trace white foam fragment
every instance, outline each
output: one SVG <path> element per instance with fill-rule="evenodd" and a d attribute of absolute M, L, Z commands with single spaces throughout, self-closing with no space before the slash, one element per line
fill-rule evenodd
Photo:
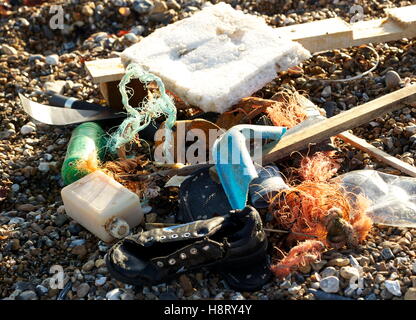
<path fill-rule="evenodd" d="M 288 39 L 284 39 L 276 30 L 266 24 L 262 18 L 246 14 L 232 8 L 229 4 L 220 3 L 206 8 L 190 17 L 159 29 L 138 43 L 125 50 L 120 57 L 125 65 L 131 62 L 137 63 L 163 80 L 167 89 L 173 92 L 186 102 L 200 108 L 206 112 L 211 111 L 222 113 L 238 102 L 242 98 L 249 96 L 274 79 L 279 71 L 285 70 L 296 65 L 310 57 L 310 53 L 299 44 Z"/>

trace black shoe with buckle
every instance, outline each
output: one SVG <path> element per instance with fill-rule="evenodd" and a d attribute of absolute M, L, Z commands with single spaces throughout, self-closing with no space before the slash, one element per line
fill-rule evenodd
<path fill-rule="evenodd" d="M 159 284 L 175 278 L 184 273 L 195 271 L 204 267 L 213 268 L 225 277 L 230 286 L 238 290 L 251 291 L 259 289 L 269 280 L 270 276 L 267 260 L 267 240 L 258 211 L 251 207 L 247 207 L 241 210 L 232 210 L 229 214 L 212 218 L 208 220 L 201 220 L 171 227 L 155 229 L 127 237 L 116 244 L 111 248 L 106 256 L 107 267 L 111 275 L 122 282 L 139 286 L 150 286 Z"/>

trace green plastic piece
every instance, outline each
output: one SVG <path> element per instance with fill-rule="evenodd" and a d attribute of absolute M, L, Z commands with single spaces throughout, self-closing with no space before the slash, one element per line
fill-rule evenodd
<path fill-rule="evenodd" d="M 99 160 L 103 159 L 105 154 L 106 138 L 106 134 L 98 124 L 93 122 L 87 122 L 78 126 L 73 132 L 67 148 L 65 159 L 61 171 L 62 178 L 65 185 L 68 185 L 78 180 L 88 174 L 88 172 L 76 169 L 76 165 L 77 161 L 87 160 L 91 154 L 96 153 Z"/>

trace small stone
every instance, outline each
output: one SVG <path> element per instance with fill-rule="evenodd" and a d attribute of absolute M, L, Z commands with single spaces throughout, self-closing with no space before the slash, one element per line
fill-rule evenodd
<path fill-rule="evenodd" d="M 130 32 L 131 33 L 127 33 L 124 37 L 126 40 L 132 43 L 135 43 L 139 42 L 139 39 L 134 33 Z"/>
<path fill-rule="evenodd" d="M 324 278 L 331 276 L 335 276 L 337 272 L 337 270 L 333 267 L 328 267 L 324 269 L 320 274 L 321 277 Z"/>
<path fill-rule="evenodd" d="M 133 10 L 141 14 L 147 14 L 151 12 L 154 6 L 153 2 L 149 0 L 135 0 L 133 4 Z"/>
<path fill-rule="evenodd" d="M 55 81 L 51 81 L 45 82 L 45 84 L 43 86 L 46 91 L 51 91 L 60 94 L 64 93 L 63 92 L 67 82 L 63 80 L 59 80 Z"/>
<path fill-rule="evenodd" d="M 400 284 L 398 280 L 393 280 L 395 281 L 390 280 L 386 280 L 384 283 L 386 287 L 387 290 L 392 294 L 396 296 L 400 296 L 402 295 L 400 287 Z"/>
<path fill-rule="evenodd" d="M 386 260 L 393 259 L 394 257 L 394 255 L 391 249 L 389 248 L 386 248 L 382 249 L 381 253 L 382 257 Z"/>
<path fill-rule="evenodd" d="M 63 226 L 68 220 L 68 216 L 67 216 L 64 214 L 57 214 L 54 220 L 55 225 L 57 225 L 59 227 Z M 85 240 L 82 241 L 78 244 L 74 244 L 77 242 L 73 241 L 71 244 L 71 246 L 73 246 L 85 243 Z"/>
<path fill-rule="evenodd" d="M 104 259 L 99 259 L 95 261 L 95 266 L 96 268 L 100 268 L 106 266 L 106 263 Z"/>
<path fill-rule="evenodd" d="M 346 266 L 347 267 L 342 267 L 340 270 L 340 274 L 343 278 L 348 280 L 354 277 L 359 278 L 359 272 L 357 269 L 357 268 Z"/>
<path fill-rule="evenodd" d="M 331 277 L 328 277 L 321 279 L 320 284 L 320 288 L 324 291 L 328 293 L 335 293 L 339 291 L 339 280 L 338 278 L 334 276 L 329 276 Z"/>
<path fill-rule="evenodd" d="M 280 288 L 283 289 L 289 289 L 291 286 L 291 282 L 287 280 L 286 280 L 280 284 Z"/>
<path fill-rule="evenodd" d="M 88 293 L 90 289 L 90 287 L 88 283 L 83 283 L 79 285 L 76 292 L 78 297 L 80 298 L 84 298 Z"/>
<path fill-rule="evenodd" d="M 22 211 L 28 212 L 33 211 L 35 210 L 35 206 L 31 204 L 21 204 L 16 207 L 17 210 Z"/>
<path fill-rule="evenodd" d="M 181 8 L 180 4 L 175 0 L 167 0 L 166 3 L 168 8 L 171 9 L 176 10 L 174 11 L 179 11 Z"/>
<path fill-rule="evenodd" d="M 296 283 L 292 285 L 288 290 L 289 293 L 293 295 L 294 295 L 298 294 L 302 287 L 299 285 L 297 285 Z"/>
<path fill-rule="evenodd" d="M 120 14 L 121 15 L 125 17 L 129 16 L 131 13 L 131 12 L 130 8 L 126 7 L 120 7 L 118 10 L 118 11 Z"/>
<path fill-rule="evenodd" d="M 88 17 L 93 16 L 94 12 L 94 9 L 90 7 L 92 6 L 86 5 L 85 4 L 82 8 L 82 14 Z"/>
<path fill-rule="evenodd" d="M 86 256 L 88 252 L 85 246 L 86 245 L 80 245 L 75 247 L 74 247 L 71 252 L 76 255 L 80 257 L 78 258 L 82 258 Z"/>
<path fill-rule="evenodd" d="M 38 298 L 35 292 L 31 290 L 28 290 L 23 292 L 18 296 L 18 300 L 38 300 Z"/>
<path fill-rule="evenodd" d="M 48 294 L 49 289 L 42 285 L 37 285 L 35 290 L 36 292 L 39 296 L 43 296 Z"/>
<path fill-rule="evenodd" d="M 239 292 L 237 292 L 231 296 L 230 299 L 233 300 L 246 300 L 243 295 Z"/>
<path fill-rule="evenodd" d="M 90 260 L 86 262 L 82 267 L 82 271 L 86 272 L 91 271 L 94 267 L 95 266 L 94 261 Z"/>
<path fill-rule="evenodd" d="M 107 281 L 107 277 L 101 277 L 95 280 L 95 285 L 98 286 L 103 286 L 106 282 Z"/>
<path fill-rule="evenodd" d="M 34 124 L 33 123 L 29 123 L 24 125 L 23 125 L 20 130 L 21 134 L 24 135 L 28 135 L 32 133 L 36 132 L 36 128 Z"/>
<path fill-rule="evenodd" d="M 333 259 L 328 262 L 328 266 L 336 266 L 341 267 L 346 266 L 350 264 L 350 262 L 348 258 L 335 258 L 337 259 Z"/>
<path fill-rule="evenodd" d="M 10 249 L 10 250 L 14 251 L 18 251 L 21 247 L 19 239 L 11 239 L 9 243 Z"/>
<path fill-rule="evenodd" d="M 165 1 L 161 1 L 157 0 L 159 1 L 154 1 L 154 6 L 150 13 L 152 14 L 163 13 L 168 10 L 168 7 Z"/>
<path fill-rule="evenodd" d="M 324 103 L 323 108 L 326 112 L 326 116 L 329 118 L 333 116 L 334 116 L 335 112 L 337 108 L 337 103 L 332 101 L 329 101 Z"/>
<path fill-rule="evenodd" d="M 331 96 L 332 92 L 331 86 L 326 86 L 323 90 L 321 94 L 322 97 L 327 98 Z"/>
<path fill-rule="evenodd" d="M 399 74 L 397 72 L 390 70 L 385 75 L 385 79 L 386 87 L 389 89 L 393 89 L 398 88 L 401 82 L 401 78 Z"/>
<path fill-rule="evenodd" d="M 59 63 L 59 56 L 55 54 L 51 55 L 50 55 L 45 58 L 45 62 L 50 65 L 58 65 Z"/>
<path fill-rule="evenodd" d="M 38 169 L 40 172 L 44 172 L 45 173 L 49 171 L 50 167 L 49 168 L 49 163 L 45 162 L 40 162 L 38 166 Z"/>
<path fill-rule="evenodd" d="M 416 300 L 416 288 L 409 288 L 406 292 L 404 298 L 404 300 Z"/>
<path fill-rule="evenodd" d="M 145 32 L 145 28 L 143 26 L 139 25 L 134 27 L 130 30 L 130 33 L 132 33 L 136 35 L 140 35 L 143 34 L 144 30 Z"/>
<path fill-rule="evenodd" d="M 14 192 L 18 192 L 20 190 L 20 186 L 18 184 L 14 184 L 11 186 L 11 190 Z"/>
<path fill-rule="evenodd" d="M 4 54 L 9 55 L 17 55 L 18 52 L 17 51 L 14 47 L 11 46 L 6 44 L 2 44 L 1 46 L 1 50 Z"/>
<path fill-rule="evenodd" d="M 106 299 L 109 300 L 121 300 L 121 295 L 123 292 L 120 288 L 116 288 L 110 291 L 106 294 Z"/>

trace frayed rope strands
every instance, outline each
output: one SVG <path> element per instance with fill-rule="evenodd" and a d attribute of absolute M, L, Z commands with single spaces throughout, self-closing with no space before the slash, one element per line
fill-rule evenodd
<path fill-rule="evenodd" d="M 172 98 L 167 95 L 164 84 L 160 78 L 152 74 L 147 72 L 138 64 L 132 63 L 127 66 L 125 74 L 119 84 L 119 88 L 122 98 L 122 102 L 127 112 L 128 116 L 119 127 L 115 133 L 109 138 L 107 146 L 112 153 L 116 153 L 118 149 L 131 141 L 135 139 L 137 133 L 145 128 L 154 120 L 163 115 L 167 118 L 165 125 L 165 139 L 163 148 L 167 161 L 173 162 L 173 156 L 171 153 L 172 133 L 171 129 L 174 125 L 176 121 L 176 109 Z M 129 99 L 134 93 L 132 89 L 127 87 L 130 80 L 138 78 L 146 87 L 153 81 L 158 85 L 160 95 L 156 97 L 152 97 L 141 102 L 138 108 L 133 108 L 129 103 Z"/>

